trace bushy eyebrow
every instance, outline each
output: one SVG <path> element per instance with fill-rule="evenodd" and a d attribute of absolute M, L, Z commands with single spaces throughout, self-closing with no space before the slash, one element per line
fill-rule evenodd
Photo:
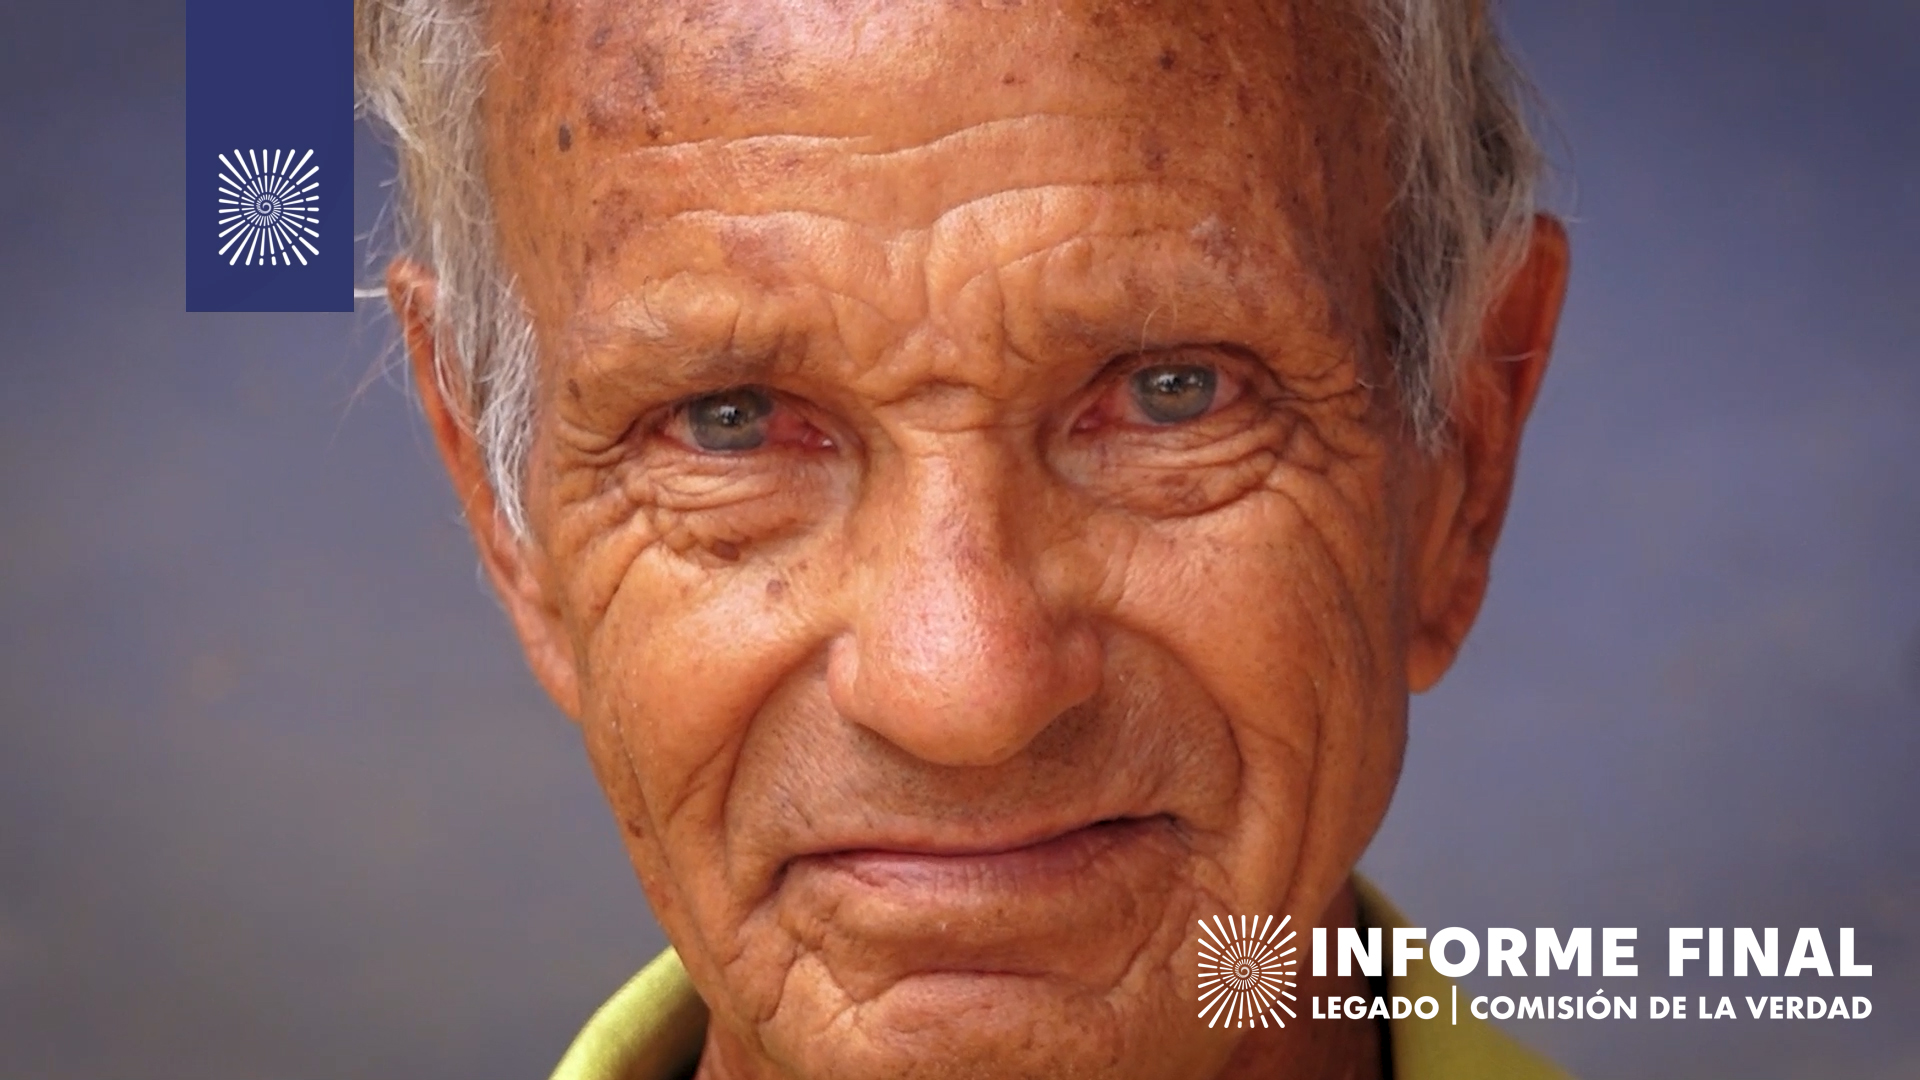
<path fill-rule="evenodd" d="M 650 295 L 645 287 L 597 316 L 584 320 L 571 330 L 575 364 L 590 381 L 658 392 L 688 392 L 763 383 L 772 377 L 781 360 L 781 341 L 743 341 L 740 337 L 740 309 L 747 301 L 732 289 L 726 297 L 735 307 L 729 316 L 715 317 L 714 311 L 693 312 L 671 299 Z"/>
<path fill-rule="evenodd" d="M 675 399 L 742 386 L 763 386 L 773 382 L 781 363 L 776 352 L 705 347 L 689 338 L 671 343 L 653 335 L 635 333 L 617 328 L 600 328 L 585 337 L 585 345 L 568 365 L 567 379 L 585 387 L 582 392 L 610 405 L 618 401 L 659 404 Z"/>

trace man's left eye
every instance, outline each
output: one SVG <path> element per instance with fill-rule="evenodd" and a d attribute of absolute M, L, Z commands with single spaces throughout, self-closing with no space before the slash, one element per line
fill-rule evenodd
<path fill-rule="evenodd" d="M 1191 349 L 1188 356 L 1162 356 L 1159 362 L 1135 367 L 1121 378 L 1108 381 L 1097 400 L 1074 421 L 1072 431 L 1087 432 L 1110 427 L 1138 429 L 1173 428 L 1220 413 L 1238 400 L 1246 389 L 1246 381 L 1227 366 L 1191 356 Z"/>
<path fill-rule="evenodd" d="M 1214 404 L 1218 387 L 1217 373 L 1210 367 L 1195 365 L 1157 365 L 1136 371 L 1128 380 L 1128 389 L 1133 406 L 1150 423 L 1163 425 L 1180 423 L 1204 415 Z"/>

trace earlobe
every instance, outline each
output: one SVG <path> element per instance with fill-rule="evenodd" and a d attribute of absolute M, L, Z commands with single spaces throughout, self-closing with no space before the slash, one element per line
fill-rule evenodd
<path fill-rule="evenodd" d="M 1415 693 L 1430 688 L 1444 675 L 1477 616 L 1487 586 L 1490 564 L 1510 499 L 1522 433 L 1546 370 L 1565 293 L 1569 262 L 1568 239 L 1562 223 L 1548 215 L 1536 215 L 1521 265 L 1489 306 L 1474 354 L 1463 359 L 1456 381 L 1447 448 L 1428 463 L 1419 519 L 1425 524 L 1414 584 L 1415 618 L 1408 646 L 1408 684 Z"/>
<path fill-rule="evenodd" d="M 1423 543 L 1416 564 L 1414 608 L 1407 653 L 1407 679 L 1410 692 L 1421 693 L 1435 685 L 1450 666 L 1465 635 L 1457 613 L 1462 601 L 1475 596 L 1474 582 L 1464 581 L 1466 545 L 1460 527 L 1466 483 L 1465 471 L 1458 449 L 1451 445 L 1439 457 L 1426 463 L 1425 490 L 1417 520 L 1424 523 Z"/>
<path fill-rule="evenodd" d="M 578 678 L 559 614 L 549 599 L 533 546 L 515 535 L 498 510 L 481 451 L 466 413 L 464 388 L 449 378 L 438 352 L 441 343 L 436 332 L 436 280 L 431 270 L 408 259 L 395 259 L 387 273 L 388 296 L 408 353 L 410 369 L 423 411 L 470 528 L 483 567 L 514 624 L 531 670 L 564 714 L 579 718 Z"/>

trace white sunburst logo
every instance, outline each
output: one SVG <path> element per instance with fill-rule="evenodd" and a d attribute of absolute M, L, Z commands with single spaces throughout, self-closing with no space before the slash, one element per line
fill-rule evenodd
<path fill-rule="evenodd" d="M 1217 917 L 1199 922 L 1199 1018 L 1208 1021 L 1208 1027 L 1285 1027 L 1285 1019 L 1297 1016 L 1286 1002 L 1298 1000 L 1290 991 L 1295 988 L 1296 949 L 1292 944 L 1296 934 L 1287 928 L 1291 916 L 1275 921 L 1273 917 Z"/>
<path fill-rule="evenodd" d="M 219 255 L 229 258 L 229 265 L 272 266 L 308 265 L 308 255 L 317 256 L 318 223 L 317 164 L 308 165 L 315 152 L 233 150 L 231 161 L 226 153 L 217 155 L 223 167 L 219 175 Z"/>

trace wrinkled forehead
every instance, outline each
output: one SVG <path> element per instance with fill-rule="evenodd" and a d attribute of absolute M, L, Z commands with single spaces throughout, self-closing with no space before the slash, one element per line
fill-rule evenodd
<path fill-rule="evenodd" d="M 498 56 L 483 102 L 488 171 L 509 258 L 584 268 L 636 225 L 713 207 L 743 214 L 803 204 L 878 230 L 921 228 L 988 188 L 1068 184 L 1096 186 L 1124 176 L 1165 176 L 1167 189 L 1203 204 L 1186 208 L 1198 221 L 1263 211 L 1290 222 L 1297 256 L 1334 290 L 1358 286 L 1370 266 L 1387 192 L 1382 88 L 1365 26 L 1352 0 L 750 0 L 634 3 L 611 0 L 504 0 L 493 7 L 488 31 Z"/>
<path fill-rule="evenodd" d="M 1137 107 L 1172 90 L 1257 90 L 1314 98 L 1316 86 L 1366 93 L 1360 81 L 1370 52 L 1364 20 L 1351 0 L 662 0 L 501 0 L 491 5 L 490 34 L 517 109 L 563 97 L 602 135 L 637 126 L 654 139 L 721 137 L 754 120 L 812 127 L 826 110 L 849 131 L 901 123 L 899 95 L 936 90 L 955 95 L 918 121 L 931 129 L 1002 97 L 1047 97 L 1085 109 Z M 1323 108 L 1333 103 L 1326 99 L 1301 102 Z"/>

